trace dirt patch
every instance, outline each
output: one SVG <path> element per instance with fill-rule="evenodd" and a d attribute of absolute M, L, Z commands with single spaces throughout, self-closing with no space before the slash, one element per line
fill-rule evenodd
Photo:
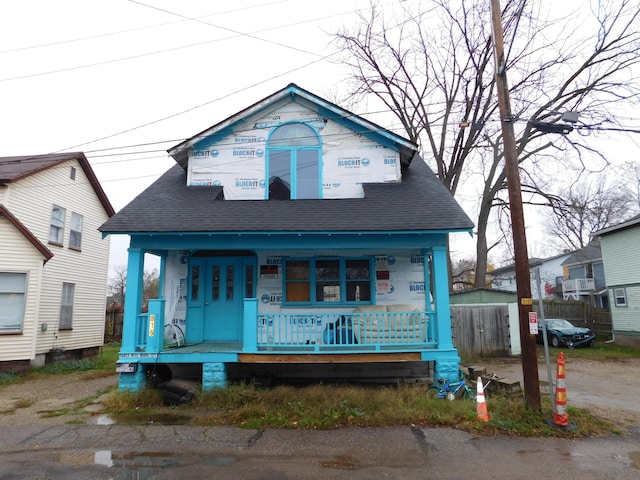
<path fill-rule="evenodd" d="M 101 412 L 103 408 L 101 402 L 103 395 L 110 391 L 116 391 L 118 378 L 115 373 L 97 377 L 95 372 L 79 372 L 74 374 L 52 375 L 41 379 L 31 380 L 0 387 L 0 425 L 57 425 L 71 422 L 86 423 L 88 418 Z"/>

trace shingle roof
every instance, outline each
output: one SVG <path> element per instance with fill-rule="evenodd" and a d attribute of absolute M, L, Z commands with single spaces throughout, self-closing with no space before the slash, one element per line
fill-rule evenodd
<path fill-rule="evenodd" d="M 27 177 L 47 169 L 52 168 L 61 163 L 74 159 L 78 161 L 80 165 L 92 186 L 106 213 L 111 217 L 115 212 L 100 184 L 84 153 L 80 152 L 67 152 L 50 154 L 0 157 L 0 185 L 15 183 Z"/>
<path fill-rule="evenodd" d="M 602 256 L 600 242 L 599 240 L 593 240 L 584 247 L 576 251 L 562 263 L 563 266 L 568 265 L 578 265 L 592 262 L 596 260 L 601 260 Z"/>
<path fill-rule="evenodd" d="M 185 170 L 177 164 L 98 229 L 105 233 L 181 232 L 266 232 L 270 231 L 307 232 L 452 231 L 470 231 L 473 227 L 473 223 L 436 176 L 417 154 L 403 175 L 401 183 L 364 184 L 365 198 L 305 200 L 220 200 L 222 187 L 187 187 Z"/>

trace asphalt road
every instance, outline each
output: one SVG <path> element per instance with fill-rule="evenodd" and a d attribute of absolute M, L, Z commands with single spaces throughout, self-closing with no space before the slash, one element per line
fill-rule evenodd
<path fill-rule="evenodd" d="M 143 480 L 148 479 L 223 479 L 264 480 L 309 479 L 441 479 L 526 479 L 537 478 L 637 480 L 640 476 L 640 429 L 632 430 L 624 436 L 573 440 L 506 438 L 474 438 L 467 433 L 448 428 L 428 429 L 405 427 L 377 429 L 347 429 L 328 431 L 268 430 L 264 432 L 228 427 L 58 425 L 54 426 L 0 426 L 0 479 L 64 479 L 68 480 L 105 479 Z"/>

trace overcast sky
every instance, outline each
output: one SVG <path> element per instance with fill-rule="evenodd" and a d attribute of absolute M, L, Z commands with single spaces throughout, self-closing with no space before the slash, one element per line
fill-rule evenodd
<path fill-rule="evenodd" d="M 235 0 L 231 2 L 196 0 L 14 0 L 0 3 L 0 156 L 42 154 L 65 151 L 84 151 L 117 212 L 175 163 L 166 155 L 166 150 L 291 83 L 333 101 L 347 72 L 336 60 L 329 36 L 344 25 L 353 26 L 357 9 L 367 9 L 369 0 Z M 127 237 L 112 237 L 111 266 L 126 264 Z M 474 255 L 474 241 L 466 235 L 454 235 L 457 248 Z M 402 0 L 380 0 L 381 7 L 393 11 L 404 7 Z M 376 116 L 366 117 L 393 130 L 389 122 Z M 582 6 L 587 0 L 568 0 L 561 5 Z M 364 115 L 367 106 L 343 106 Z M 473 219 L 473 209 L 463 205 Z"/>
<path fill-rule="evenodd" d="M 0 5 L 0 106 L 1 156 L 43 154 L 61 151 L 84 151 L 115 209 L 119 210 L 175 163 L 166 154 L 167 149 L 293 82 L 321 96 L 331 95 L 346 72 L 332 60 L 336 59 L 328 36 L 343 25 L 353 25 L 356 10 L 368 6 L 367 0 L 325 0 L 317 3 L 304 0 L 236 0 L 232 2 L 157 0 L 142 1 L 110 0 L 20 0 Z M 125 265 L 127 238 L 112 238 L 112 264 Z M 398 0 L 381 2 L 390 7 Z"/>

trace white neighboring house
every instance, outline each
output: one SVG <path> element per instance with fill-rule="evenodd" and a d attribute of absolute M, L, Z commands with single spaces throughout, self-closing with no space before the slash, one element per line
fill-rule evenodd
<path fill-rule="evenodd" d="M 599 236 L 602 253 L 607 288 L 609 293 L 613 332 L 615 343 L 621 345 L 640 346 L 640 214 L 630 219 L 617 225 L 595 232 L 594 236 Z"/>
<path fill-rule="evenodd" d="M 0 371 L 20 371 L 56 358 L 78 358 L 97 354 L 103 342 L 109 247 L 109 239 L 103 239 L 97 228 L 115 213 L 84 154 L 77 152 L 0 158 Z"/>
<path fill-rule="evenodd" d="M 532 297 L 538 300 L 538 287 L 535 282 L 535 273 L 536 269 L 540 269 L 540 288 L 543 298 L 562 298 L 563 263 L 572 253 L 563 253 L 555 256 L 543 259 L 541 258 L 529 258 Z M 487 272 L 491 279 L 491 287 L 505 291 L 511 291 L 515 292 L 517 289 L 515 275 L 515 265 L 511 264 L 506 266 L 495 269 L 493 271 Z"/>

